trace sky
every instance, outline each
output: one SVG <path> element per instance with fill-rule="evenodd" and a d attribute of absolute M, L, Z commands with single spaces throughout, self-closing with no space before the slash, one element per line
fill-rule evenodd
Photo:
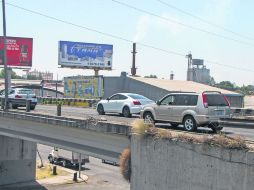
<path fill-rule="evenodd" d="M 137 42 L 137 52 L 136 57 L 137 75 L 144 76 L 152 74 L 168 80 L 172 71 L 175 76 L 175 80 L 186 80 L 187 62 L 185 55 L 191 52 L 194 58 L 204 59 L 206 67 L 210 69 L 210 73 L 216 82 L 228 80 L 240 85 L 254 84 L 254 52 L 254 27 L 252 23 L 254 19 L 254 13 L 252 9 L 254 5 L 254 0 L 138 0 L 74 0 L 70 1 L 64 0 L 6 0 L 6 14 L 7 36 L 24 37 L 33 38 L 33 69 L 54 72 L 54 77 L 60 79 L 65 76 L 84 75 L 93 75 L 93 70 L 59 68 L 58 63 L 58 41 L 69 41 L 108 44 L 113 44 L 113 71 L 100 71 L 100 74 L 107 76 L 119 76 L 122 71 L 130 72 L 132 61 L 132 42 Z M 1 10 L 1 20 L 0 35 L 3 35 L 2 28 L 2 8 Z M 126 40 L 111 37 L 100 33 L 106 33 Z M 26 10 L 38 12 L 48 17 L 32 13 Z M 63 23 L 49 18 L 50 17 L 67 22 Z M 17 73 L 22 74 L 23 70 L 18 70 Z M 13 6 L 13 5 L 25 8 L 21 9 Z M 142 44 L 155 47 L 150 48 Z M 125 3 L 125 6 L 119 3 Z"/>

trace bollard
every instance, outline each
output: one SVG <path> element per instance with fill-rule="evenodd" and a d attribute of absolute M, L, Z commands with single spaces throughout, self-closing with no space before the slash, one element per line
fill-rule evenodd
<path fill-rule="evenodd" d="M 1 108 L 3 111 L 5 104 L 5 99 L 1 98 Z"/>
<path fill-rule="evenodd" d="M 73 181 L 77 181 L 77 172 L 75 172 L 73 176 Z"/>
<path fill-rule="evenodd" d="M 61 104 L 58 104 L 57 107 L 57 116 L 61 116 Z"/>
<path fill-rule="evenodd" d="M 57 167 L 55 166 L 53 166 L 53 175 L 57 175 Z"/>
<path fill-rule="evenodd" d="M 26 112 L 30 112 L 31 104 L 31 100 L 26 100 Z"/>

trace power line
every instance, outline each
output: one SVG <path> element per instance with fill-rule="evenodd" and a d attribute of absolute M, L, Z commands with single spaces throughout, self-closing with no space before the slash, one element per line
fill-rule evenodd
<path fill-rule="evenodd" d="M 119 36 L 104 32 L 102 32 L 98 30 L 84 26 L 80 25 L 67 21 L 51 16 L 35 11 L 15 5 L 10 3 L 6 3 L 6 5 L 8 5 L 28 12 L 34 14 L 47 18 L 52 20 L 66 24 L 79 28 L 87 30 L 93 32 L 109 37 L 120 40 L 130 43 L 134 43 L 133 41 Z M 163 49 L 158 47 L 154 46 L 144 43 L 136 43 L 144 47 L 150 48 L 155 50 L 163 52 L 169 54 L 173 54 L 178 56 L 185 57 L 186 55 L 182 53 L 170 50 Z M 229 65 L 227 65 L 221 64 L 217 62 L 209 61 L 205 60 L 205 61 L 210 63 L 215 64 L 226 67 L 229 67 L 234 69 L 246 71 L 250 72 L 254 72 L 253 70 L 251 70 L 244 68 L 240 68 Z"/>
<path fill-rule="evenodd" d="M 205 33 L 221 38 L 232 41 L 243 44 L 254 47 L 254 44 L 249 42 L 243 41 L 236 39 L 225 36 L 217 33 L 211 32 L 207 30 L 199 28 L 183 23 L 170 18 L 161 16 L 150 12 L 143 9 L 138 8 L 128 4 L 121 2 L 117 0 L 110 0 L 113 2 L 131 9 L 135 10 L 139 12 L 145 13 L 152 16 L 168 22 L 177 24 L 190 29 Z"/>
<path fill-rule="evenodd" d="M 215 23 L 211 22 L 200 17 L 188 12 L 173 5 L 165 2 L 161 0 L 155 0 L 162 4 L 173 9 L 177 10 L 177 11 L 189 16 L 190 16 L 202 22 L 218 28 L 235 35 L 237 36 L 251 40 L 254 40 L 254 38 L 249 37 L 236 32 L 230 29 L 224 27 Z"/>
<path fill-rule="evenodd" d="M 9 3 L 5 3 L 8 5 L 25 11 L 38 15 L 45 17 L 49 19 L 53 20 L 66 24 L 70 25 L 83 29 L 90 31 L 95 32 L 102 35 L 110 37 L 116 39 L 131 43 L 134 43 L 134 41 L 124 38 L 119 36 L 104 32 L 102 32 L 98 30 L 80 25 L 64 20 L 54 17 L 41 13 L 36 11 L 21 7 L 20 6 Z M 167 50 L 147 44 L 143 43 L 138 43 L 138 42 L 136 43 L 142 46 L 146 47 L 167 53 L 176 55 L 180 56 L 184 56 L 186 55 L 172 50 Z"/>
<path fill-rule="evenodd" d="M 212 64 L 221 66 L 226 67 L 233 69 L 245 71 L 250 72 L 254 72 L 254 70 L 252 70 L 245 68 L 238 67 L 230 65 L 222 64 L 215 61 L 206 60 L 204 61 Z"/>

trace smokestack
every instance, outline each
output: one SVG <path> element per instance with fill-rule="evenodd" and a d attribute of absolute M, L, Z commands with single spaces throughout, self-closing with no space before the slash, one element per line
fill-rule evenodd
<path fill-rule="evenodd" d="M 136 69 L 137 69 L 135 65 L 135 56 L 137 52 L 136 51 L 136 43 L 133 43 L 133 51 L 131 53 L 133 54 L 132 65 L 131 71 L 131 75 L 134 76 L 136 75 Z"/>

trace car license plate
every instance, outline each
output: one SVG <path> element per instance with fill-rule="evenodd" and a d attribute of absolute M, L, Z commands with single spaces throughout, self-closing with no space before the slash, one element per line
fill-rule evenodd
<path fill-rule="evenodd" d="M 215 112 L 216 116 L 224 116 L 225 114 L 224 110 L 218 110 Z"/>

